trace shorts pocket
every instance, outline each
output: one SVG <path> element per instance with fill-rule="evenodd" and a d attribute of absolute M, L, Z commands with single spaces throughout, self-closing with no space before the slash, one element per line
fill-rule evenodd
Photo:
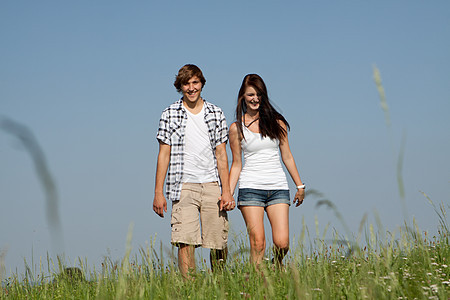
<path fill-rule="evenodd" d="M 182 210 L 180 206 L 179 205 L 179 201 L 175 201 L 177 202 L 174 202 L 171 217 L 171 223 L 172 231 L 174 231 L 176 232 L 180 230 L 182 217 Z"/>
<path fill-rule="evenodd" d="M 228 240 L 229 231 L 229 227 L 228 216 L 225 211 L 222 211 L 226 214 L 222 217 L 224 224 L 223 222 L 222 238 L 226 244 Z"/>

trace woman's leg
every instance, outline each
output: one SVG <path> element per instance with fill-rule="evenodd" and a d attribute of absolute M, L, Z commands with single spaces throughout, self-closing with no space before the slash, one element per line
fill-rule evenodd
<path fill-rule="evenodd" d="M 278 204 L 271 205 L 266 208 L 266 210 L 272 229 L 272 236 L 274 245 L 275 263 L 282 264 L 282 261 L 289 249 L 289 204 L 280 203 Z"/>
<path fill-rule="evenodd" d="M 246 224 L 247 229 L 249 236 L 251 251 L 251 261 L 257 265 L 259 265 L 263 258 L 266 244 L 265 240 L 264 223 L 264 208 L 256 206 L 240 206 L 239 209 L 240 209 Z"/>

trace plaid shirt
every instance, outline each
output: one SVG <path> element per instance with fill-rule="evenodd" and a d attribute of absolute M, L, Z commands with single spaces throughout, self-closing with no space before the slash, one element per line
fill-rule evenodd
<path fill-rule="evenodd" d="M 171 105 L 162 112 L 157 135 L 157 139 L 162 142 L 171 146 L 170 160 L 166 184 L 166 194 L 168 199 L 172 201 L 178 201 L 180 198 L 182 184 L 181 180 L 183 176 L 185 141 L 185 131 L 187 118 L 187 114 L 183 105 L 183 101 L 180 99 Z M 209 139 L 214 153 L 217 146 L 228 141 L 228 129 L 224 114 L 220 108 L 204 100 L 205 110 L 205 122 L 208 129 Z M 219 177 L 217 166 L 217 160 L 214 154 L 215 171 L 217 179 Z"/>

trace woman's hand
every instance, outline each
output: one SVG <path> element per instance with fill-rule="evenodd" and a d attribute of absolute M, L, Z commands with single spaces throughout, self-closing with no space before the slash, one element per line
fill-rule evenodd
<path fill-rule="evenodd" d="M 293 201 L 296 207 L 297 207 L 302 204 L 305 196 L 305 190 L 304 188 L 300 188 L 299 190 L 298 188 L 294 198 L 294 201 Z"/>
<path fill-rule="evenodd" d="M 220 197 L 219 198 L 219 208 L 222 212 L 222 210 L 226 211 L 230 211 L 234 209 L 236 205 L 234 198 L 231 195 L 231 198 L 225 197 L 224 198 L 223 195 Z"/>

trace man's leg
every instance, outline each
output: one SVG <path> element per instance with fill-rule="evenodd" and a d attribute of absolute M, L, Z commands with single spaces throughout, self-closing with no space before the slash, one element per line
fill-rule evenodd
<path fill-rule="evenodd" d="M 189 278 L 189 273 L 195 271 L 195 246 L 201 245 L 200 224 L 198 216 L 199 210 L 199 204 L 198 199 L 200 194 L 199 191 L 200 187 L 199 184 L 189 183 L 184 183 L 182 189 L 179 201 L 173 203 L 171 224 L 172 228 L 172 233 L 171 242 L 179 247 L 178 250 L 178 264 L 180 272 L 184 278 Z"/>
<path fill-rule="evenodd" d="M 195 247 L 191 245 L 185 244 L 181 244 L 179 245 L 178 254 L 178 263 L 179 269 L 182 275 L 186 280 L 190 277 L 189 274 L 194 272 L 195 270 Z"/>
<path fill-rule="evenodd" d="M 220 271 L 224 269 L 227 258 L 228 253 L 228 249 L 226 248 L 224 249 L 211 249 L 210 252 L 210 261 L 211 269 L 213 272 L 218 271 Z"/>
<path fill-rule="evenodd" d="M 228 252 L 227 248 L 228 234 L 228 222 L 227 211 L 219 211 L 219 199 L 221 190 L 217 181 L 212 183 L 206 183 L 202 184 L 204 188 L 202 195 L 202 204 L 200 212 L 201 223 L 202 225 L 202 246 L 205 248 L 210 248 L 210 262 L 212 271 L 216 271 L 224 268 L 226 261 Z"/>

